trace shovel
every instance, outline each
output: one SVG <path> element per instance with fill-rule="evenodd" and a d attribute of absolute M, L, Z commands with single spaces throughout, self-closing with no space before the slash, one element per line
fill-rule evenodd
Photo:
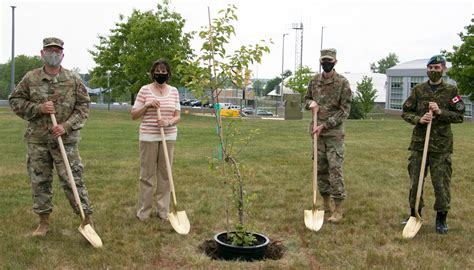
<path fill-rule="evenodd" d="M 422 226 L 423 220 L 419 214 L 419 206 L 421 195 L 423 189 L 423 185 L 425 170 L 426 161 L 429 143 L 431 126 L 432 122 L 431 120 L 428 124 L 426 132 L 423 152 L 422 159 L 421 167 L 419 176 L 417 192 L 415 206 L 415 217 L 411 216 L 410 217 L 405 226 L 402 233 L 403 238 L 410 239 L 414 237 Z M 429 113 L 432 113 L 431 109 Z"/>
<path fill-rule="evenodd" d="M 304 216 L 305 226 L 309 229 L 313 231 L 319 231 L 323 224 L 324 220 L 324 210 L 316 210 L 316 201 L 318 189 L 317 184 L 317 136 L 318 135 L 314 134 L 313 143 L 313 204 L 311 210 L 304 210 Z M 317 112 L 315 111 L 313 115 L 313 125 L 317 125 Z"/>
<path fill-rule="evenodd" d="M 169 157 L 165 137 L 164 131 L 163 127 L 160 127 L 160 133 L 161 131 L 163 149 L 165 158 L 168 177 L 169 179 L 173 205 L 172 206 L 172 212 L 168 213 L 168 218 L 174 230 L 179 234 L 185 235 L 189 233 L 190 227 L 190 223 L 185 211 L 177 211 L 177 202 L 176 198 L 174 185 Z M 158 120 L 161 120 L 161 113 L 158 107 L 157 112 Z"/>
<path fill-rule="evenodd" d="M 70 165 L 64 146 L 61 136 L 57 138 L 61 153 L 67 173 L 69 183 L 73 192 L 74 197 L 77 204 L 80 210 L 82 221 L 86 218 L 80 200 L 77 189 L 71 169 Z M 98 248 L 102 248 L 102 243 L 101 239 L 95 231 L 90 224 L 85 225 L 81 224 L 78 229 L 79 231 L 93 247 Z M 50 114 L 53 125 L 57 126 L 56 118 L 54 114 Z"/>

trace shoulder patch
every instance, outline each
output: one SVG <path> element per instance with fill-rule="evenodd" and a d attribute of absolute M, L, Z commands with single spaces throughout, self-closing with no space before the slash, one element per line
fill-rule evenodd
<path fill-rule="evenodd" d="M 407 107 L 411 107 L 412 105 L 411 99 L 410 101 L 409 99 L 405 101 L 405 106 Z"/>
<path fill-rule="evenodd" d="M 451 104 L 455 104 L 462 100 L 461 96 L 457 95 L 458 96 L 453 97 L 450 102 Z"/>
<path fill-rule="evenodd" d="M 463 102 L 457 102 L 455 106 L 458 111 L 461 111 L 465 109 L 465 106 Z"/>

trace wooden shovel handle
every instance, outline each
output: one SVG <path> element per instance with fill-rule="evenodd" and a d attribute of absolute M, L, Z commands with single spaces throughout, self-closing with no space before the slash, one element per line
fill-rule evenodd
<path fill-rule="evenodd" d="M 165 159 L 168 177 L 169 178 L 171 193 L 172 194 L 174 211 L 176 211 L 177 202 L 175 192 L 173 177 L 172 178 L 171 164 L 169 158 L 167 146 L 165 137 L 164 128 L 160 126 L 160 130 L 162 138 L 162 142 Z M 158 121 L 162 119 L 160 108 L 157 108 L 157 113 Z"/>
<path fill-rule="evenodd" d="M 318 154 L 317 149 L 317 134 L 313 134 L 313 130 L 310 130 L 313 136 L 313 210 L 317 209 L 316 208 L 316 199 L 318 190 L 317 181 L 317 161 L 318 163 L 317 154 Z M 317 126 L 317 111 L 313 111 L 313 129 Z"/>
<path fill-rule="evenodd" d="M 432 124 L 432 119 L 428 124 L 426 131 L 424 146 L 420 171 L 418 183 L 418 184 L 415 207 L 415 214 L 418 220 L 422 218 L 419 215 L 419 210 L 418 212 L 421 195 L 423 188 L 423 184 L 425 171 L 426 161 L 428 150 L 430 137 L 430 133 Z M 432 110 L 428 111 L 432 114 Z"/>
<path fill-rule="evenodd" d="M 60 135 L 57 139 L 62 157 L 67 173 L 69 183 L 73 192 L 74 197 L 77 205 L 79 207 L 82 220 L 84 220 L 85 216 L 77 189 L 72 172 L 68 158 L 65 149 L 61 136 Z M 51 120 L 53 124 L 53 126 L 58 126 L 57 121 L 55 115 L 56 114 L 50 114 Z"/>

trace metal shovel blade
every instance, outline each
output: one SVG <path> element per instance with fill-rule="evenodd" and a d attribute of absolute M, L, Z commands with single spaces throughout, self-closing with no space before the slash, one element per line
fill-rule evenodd
<path fill-rule="evenodd" d="M 323 224 L 324 220 L 324 210 L 304 210 L 304 216 L 305 226 L 309 229 L 313 231 L 319 231 L 321 228 Z"/>
<path fill-rule="evenodd" d="M 190 229 L 190 223 L 185 211 L 178 211 L 176 212 L 172 212 L 168 213 L 168 218 L 173 229 L 179 234 L 185 235 L 189 233 Z"/>
<path fill-rule="evenodd" d="M 403 238 L 408 239 L 410 239 L 414 237 L 422 226 L 423 220 L 420 218 L 415 217 L 411 216 L 407 222 L 403 230 L 402 234 Z"/>
<path fill-rule="evenodd" d="M 95 231 L 90 224 L 88 224 L 84 226 L 80 225 L 78 229 L 79 231 L 93 247 L 97 248 L 101 248 L 103 245 L 101 239 Z"/>

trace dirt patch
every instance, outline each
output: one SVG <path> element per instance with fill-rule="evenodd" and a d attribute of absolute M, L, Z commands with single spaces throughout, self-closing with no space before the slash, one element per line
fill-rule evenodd
<path fill-rule="evenodd" d="M 270 239 L 270 242 L 265 252 L 264 259 L 266 259 L 277 260 L 282 258 L 286 249 L 284 246 L 282 241 Z M 217 244 L 214 240 L 210 239 L 212 240 L 206 240 L 202 242 L 199 246 L 199 250 L 204 253 L 208 256 L 213 259 L 219 260 L 222 259 L 218 256 L 217 251 Z"/>

